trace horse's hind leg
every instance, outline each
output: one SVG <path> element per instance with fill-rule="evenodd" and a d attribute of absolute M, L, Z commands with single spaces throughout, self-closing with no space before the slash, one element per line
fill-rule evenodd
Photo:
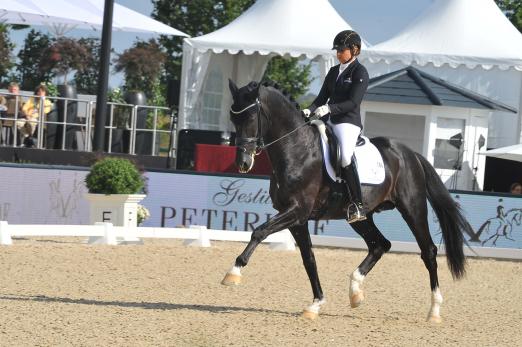
<path fill-rule="evenodd" d="M 352 308 L 360 306 L 364 299 L 364 294 L 361 286 L 366 276 L 385 252 L 389 250 L 392 244 L 384 237 L 376 226 L 373 221 L 373 214 L 369 214 L 366 219 L 367 220 L 350 224 L 354 229 L 365 241 L 368 247 L 368 254 L 364 260 L 350 276 L 350 304 Z"/>
<path fill-rule="evenodd" d="M 305 318 L 314 319 L 318 316 L 321 305 L 325 303 L 323 294 L 318 275 L 315 257 L 312 249 L 312 245 L 307 223 L 289 228 L 300 250 L 303 263 L 310 281 L 314 297 L 313 303 L 304 310 L 303 315 Z"/>
<path fill-rule="evenodd" d="M 429 230 L 427 215 L 427 203 L 426 198 L 417 196 L 417 200 L 411 199 L 398 201 L 396 206 L 413 233 L 421 251 L 421 257 L 429 273 L 430 279 L 430 285 L 432 294 L 431 301 L 431 307 L 427 319 L 428 321 L 438 323 L 441 321 L 440 312 L 440 307 L 443 301 L 439 286 L 437 270 L 437 262 L 436 258 L 437 252 L 437 248 L 433 242 Z"/>

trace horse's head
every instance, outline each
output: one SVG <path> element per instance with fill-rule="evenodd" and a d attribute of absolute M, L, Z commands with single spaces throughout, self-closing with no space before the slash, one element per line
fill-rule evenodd
<path fill-rule="evenodd" d="M 237 148 L 236 157 L 236 163 L 241 173 L 249 172 L 253 166 L 257 148 L 262 144 L 262 137 L 260 113 L 261 107 L 259 100 L 259 89 L 260 85 L 256 82 L 251 82 L 244 87 L 238 88 L 234 82 L 229 79 L 229 86 L 233 99 L 233 103 L 230 110 L 230 114 L 231 120 L 234 125 L 236 132 L 236 144 Z"/>

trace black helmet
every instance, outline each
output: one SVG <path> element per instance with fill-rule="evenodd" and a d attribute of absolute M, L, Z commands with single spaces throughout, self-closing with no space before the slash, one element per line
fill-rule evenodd
<path fill-rule="evenodd" d="M 354 46 L 358 46 L 359 50 L 361 47 L 361 39 L 359 35 L 355 31 L 351 30 L 344 30 L 337 34 L 334 39 L 332 49 L 337 50 L 349 49 Z"/>

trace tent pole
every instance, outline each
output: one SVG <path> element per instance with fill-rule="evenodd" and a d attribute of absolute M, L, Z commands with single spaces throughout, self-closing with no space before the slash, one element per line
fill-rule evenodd
<path fill-rule="evenodd" d="M 111 45 L 112 23 L 113 16 L 114 0 L 105 0 L 101 47 L 99 76 L 98 81 L 98 88 L 96 102 L 95 125 L 94 129 L 93 150 L 96 151 L 103 151 L 104 145 L 104 128 L 106 120 L 106 110 L 108 86 L 108 78 L 110 57 Z"/>

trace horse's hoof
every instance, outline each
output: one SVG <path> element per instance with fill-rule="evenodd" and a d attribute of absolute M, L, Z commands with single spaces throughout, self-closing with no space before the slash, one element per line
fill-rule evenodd
<path fill-rule="evenodd" d="M 318 316 L 319 315 L 318 312 L 315 312 L 305 309 L 302 316 L 306 319 L 311 320 L 315 320 Z"/>
<path fill-rule="evenodd" d="M 223 285 L 232 286 L 239 285 L 241 282 L 241 275 L 231 274 L 232 273 L 227 273 L 221 283 Z"/>
<path fill-rule="evenodd" d="M 429 317 L 428 315 L 427 321 L 428 323 L 439 324 L 443 321 L 442 320 L 440 316 L 434 316 L 430 315 Z"/>
<path fill-rule="evenodd" d="M 350 298 L 350 304 L 352 308 L 356 308 L 360 306 L 364 300 L 364 295 L 362 291 L 352 295 Z"/>

